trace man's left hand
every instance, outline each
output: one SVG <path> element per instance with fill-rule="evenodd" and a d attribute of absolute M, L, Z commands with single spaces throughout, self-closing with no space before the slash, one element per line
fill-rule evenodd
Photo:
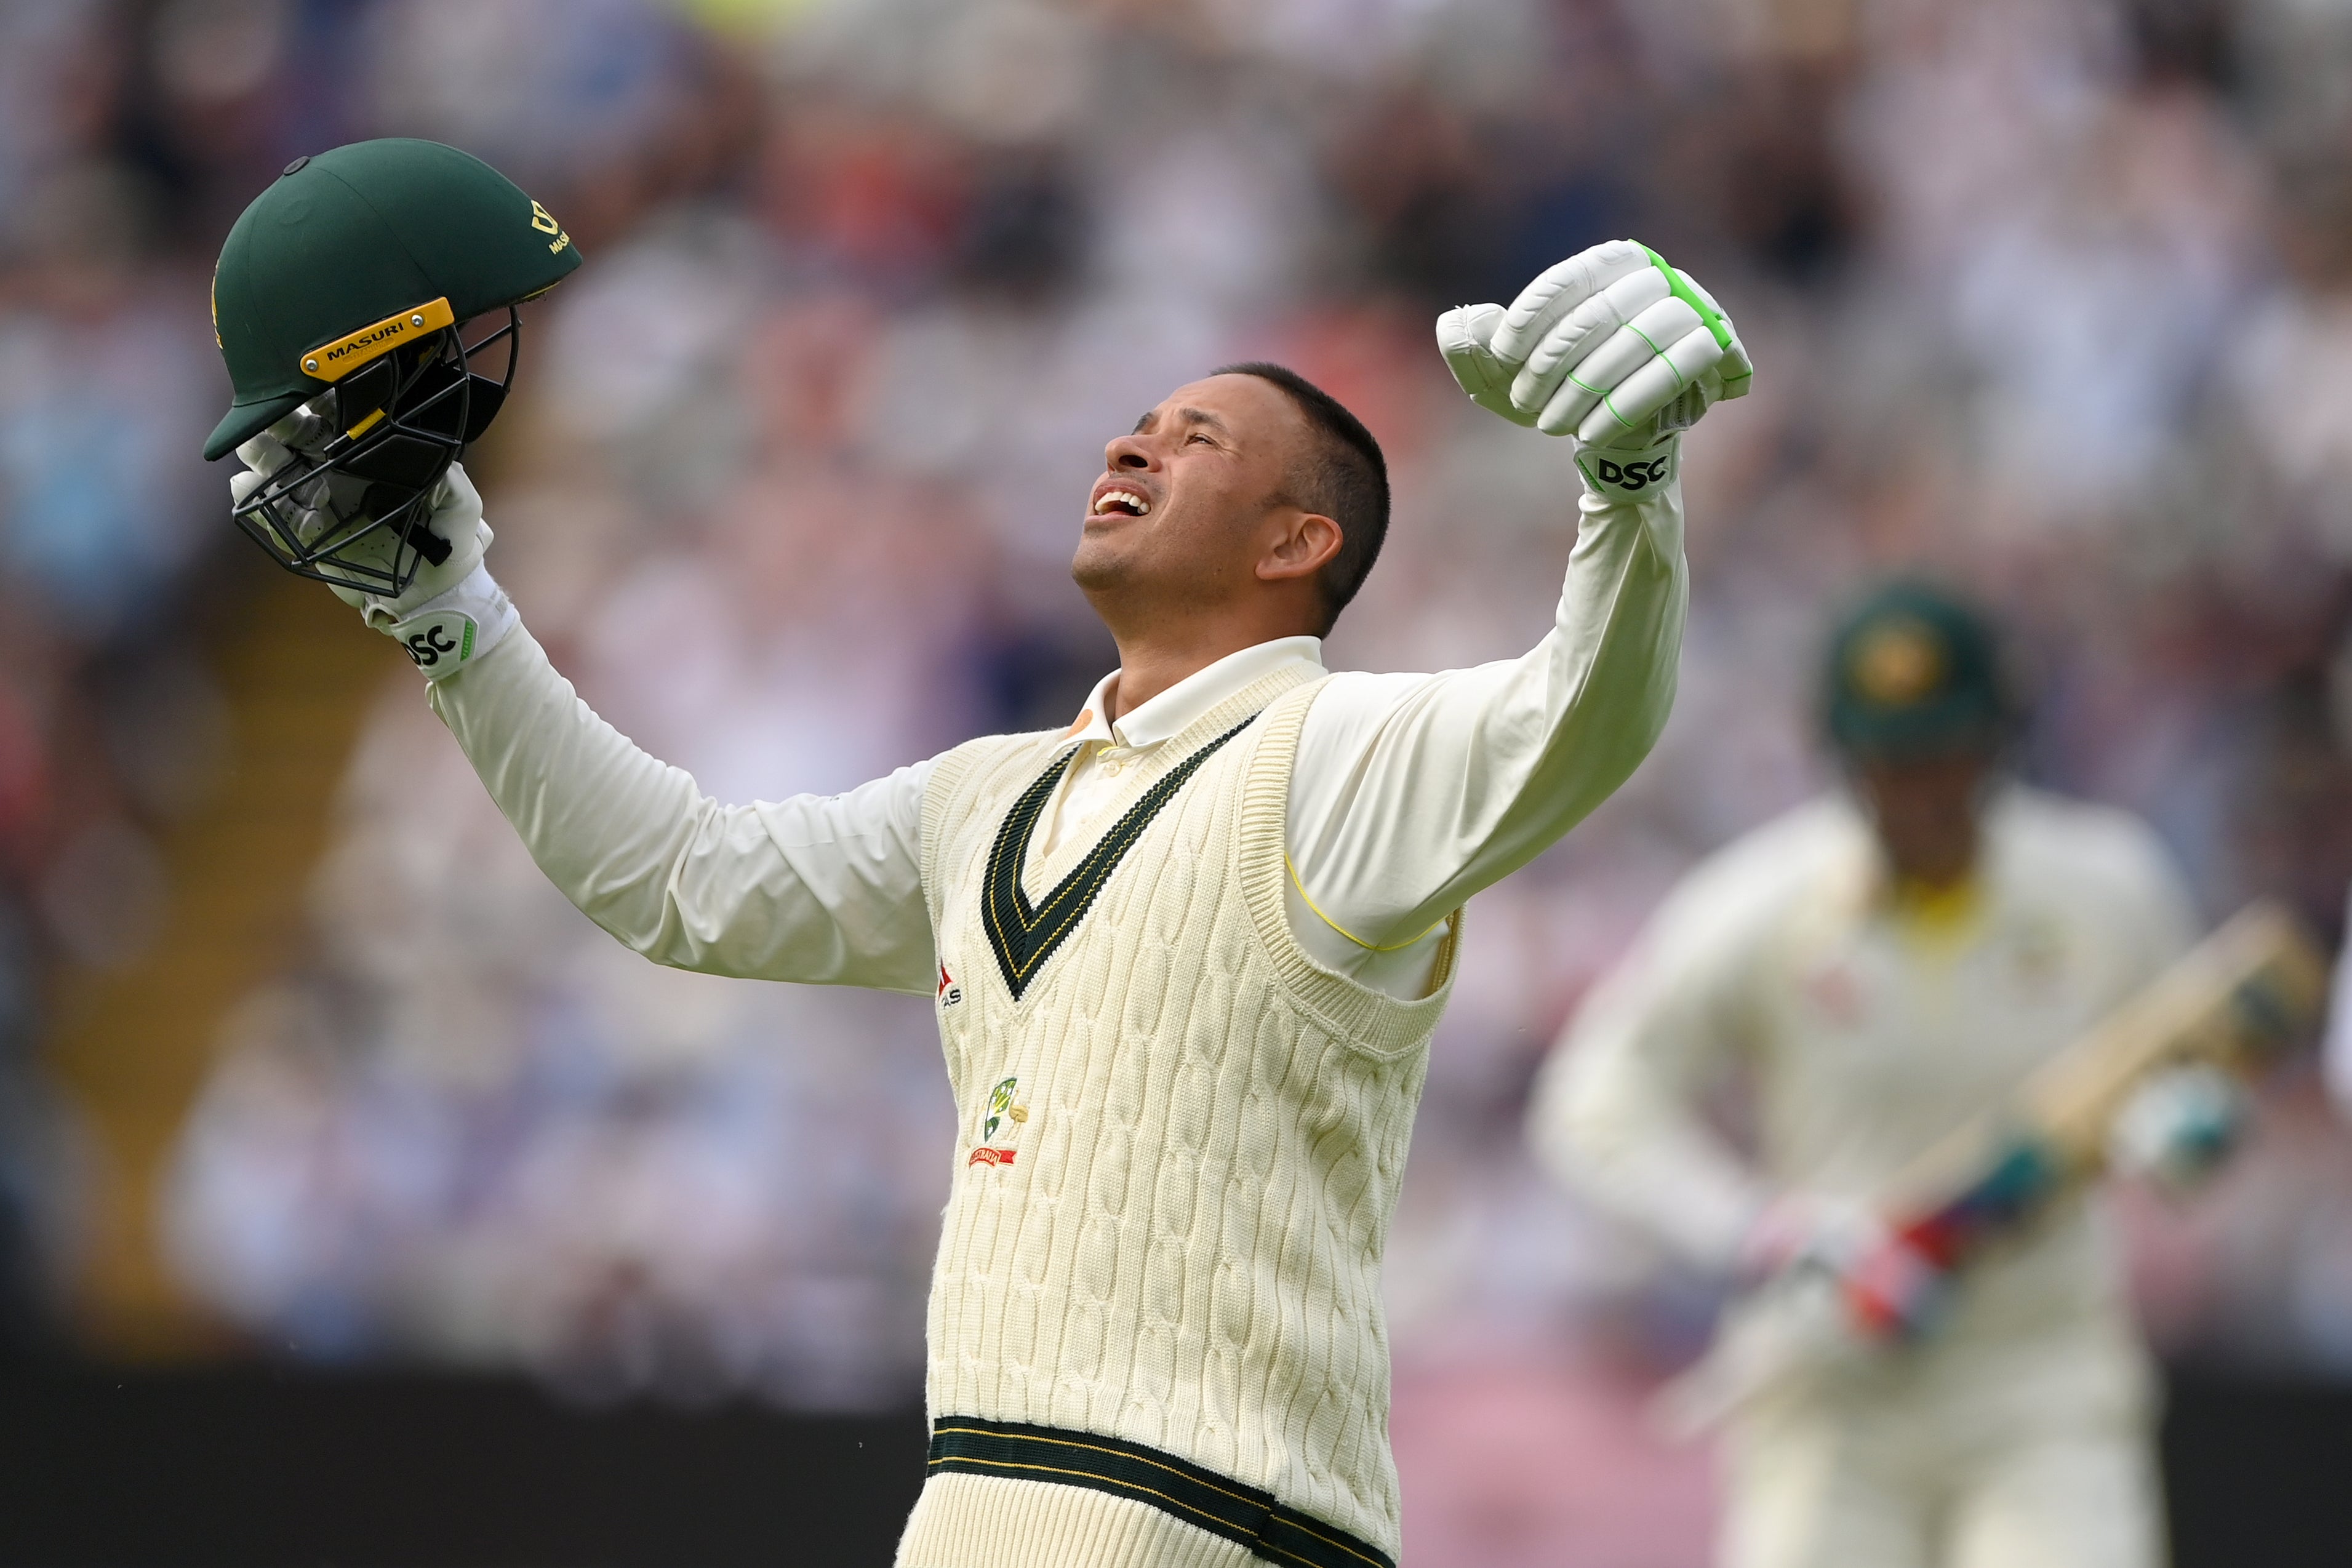
<path fill-rule="evenodd" d="M 1572 435 L 1584 446 L 1634 452 L 1654 448 L 1696 421 L 1713 403 L 1744 395 L 1752 381 L 1752 364 L 1727 317 L 1696 282 L 1635 240 L 1615 240 L 1593 247 L 1542 273 L 1507 310 L 1493 304 L 1460 307 L 1439 318 L 1436 335 L 1450 369 L 1473 401 L 1507 418 L 1553 435 Z"/>

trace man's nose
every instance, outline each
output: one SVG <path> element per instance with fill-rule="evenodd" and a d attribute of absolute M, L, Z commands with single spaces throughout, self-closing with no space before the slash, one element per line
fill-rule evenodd
<path fill-rule="evenodd" d="M 1129 434 L 1113 439 L 1106 445 L 1106 468 L 1109 470 L 1150 470 L 1158 466 L 1156 455 L 1144 437 L 1137 434 Z"/>

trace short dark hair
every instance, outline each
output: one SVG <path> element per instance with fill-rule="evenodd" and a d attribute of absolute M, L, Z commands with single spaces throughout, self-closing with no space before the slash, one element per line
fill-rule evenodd
<path fill-rule="evenodd" d="M 1325 612 L 1322 632 L 1327 636 L 1341 612 L 1358 593 L 1379 556 L 1389 523 L 1390 490 L 1384 458 L 1379 444 L 1364 425 L 1338 400 L 1294 371 L 1274 363 L 1254 361 L 1225 364 L 1213 374 L 1251 375 L 1271 383 L 1287 394 L 1305 416 L 1315 439 L 1313 451 L 1286 479 L 1288 500 L 1337 521 L 1342 532 L 1341 546 L 1319 576 Z"/>

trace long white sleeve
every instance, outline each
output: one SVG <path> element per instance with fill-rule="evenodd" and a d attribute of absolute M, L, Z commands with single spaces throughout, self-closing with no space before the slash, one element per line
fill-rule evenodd
<path fill-rule="evenodd" d="M 716 973 L 930 994 L 937 966 L 919 875 L 919 810 L 931 763 L 918 763 L 843 795 L 725 806 L 702 795 L 691 775 L 649 756 L 592 711 L 525 628 L 519 627 L 467 669 L 432 685 L 430 700 L 544 873 L 580 909 L 626 945 L 663 964 Z"/>
<path fill-rule="evenodd" d="M 1687 593 L 1678 483 L 1637 504 L 1586 498 L 1554 628 L 1523 658 L 1438 675 L 1339 675 L 1310 710 L 1295 769 L 1287 840 L 1308 907 L 1294 910 L 1294 925 L 1325 960 L 1382 988 L 1417 994 L 1434 943 L 1411 942 L 1465 899 L 1539 853 L 1625 779 L 1652 745 L 1671 704 Z M 434 685 L 431 700 L 543 871 L 578 907 L 629 946 L 664 963 L 707 972 L 929 993 L 937 969 L 919 879 L 919 822 L 928 763 L 839 795 L 727 807 L 703 795 L 690 775 L 645 754 L 584 704 L 522 628 L 467 668 Z"/>
<path fill-rule="evenodd" d="M 1743 1001 L 1759 931 L 1785 903 L 1785 883 L 1769 862 L 1748 855 L 1710 866 L 1678 888 L 1654 917 L 1626 960 L 1593 991 L 1564 1032 L 1536 1083 L 1528 1124 L 1534 1151 L 1557 1178 L 1618 1215 L 1638 1223 L 1695 1263 L 1719 1268 L 1732 1267 L 1769 1189 L 1704 1121 L 1697 1109 L 1705 1089 L 1730 1063 L 1750 1032 Z"/>
<path fill-rule="evenodd" d="M 1338 674 L 1309 711 L 1293 778 L 1287 840 L 1301 889 L 1313 904 L 1304 926 L 1318 917 L 1364 951 L 1411 942 L 1464 901 L 1539 854 L 1622 784 L 1649 752 L 1672 706 L 1687 597 L 1679 481 L 1636 503 L 1587 495 L 1553 628 L 1524 657 L 1434 675 Z"/>

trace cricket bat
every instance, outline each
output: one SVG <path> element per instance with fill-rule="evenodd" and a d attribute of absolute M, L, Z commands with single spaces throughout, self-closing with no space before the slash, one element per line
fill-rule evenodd
<path fill-rule="evenodd" d="M 2006 1105 L 1972 1121 L 1926 1152 L 1895 1179 L 1881 1206 L 1890 1242 L 1858 1282 L 1793 1270 L 1767 1284 L 1727 1327 L 1707 1356 L 1662 1391 L 1654 1414 L 1668 1433 L 1687 1436 L 1702 1431 L 1802 1368 L 1899 1348 L 1908 1305 L 1924 1299 L 1989 1245 L 2028 1226 L 2057 1199 L 2097 1176 L 2105 1162 L 2109 1131 L 2127 1100 L 2151 1075 L 2173 1066 L 2202 1061 L 2245 1073 L 2303 1037 L 2316 1020 L 2328 984 L 2326 962 L 2294 919 L 2273 904 L 2248 906 L 2137 994 L 2032 1075 Z"/>

